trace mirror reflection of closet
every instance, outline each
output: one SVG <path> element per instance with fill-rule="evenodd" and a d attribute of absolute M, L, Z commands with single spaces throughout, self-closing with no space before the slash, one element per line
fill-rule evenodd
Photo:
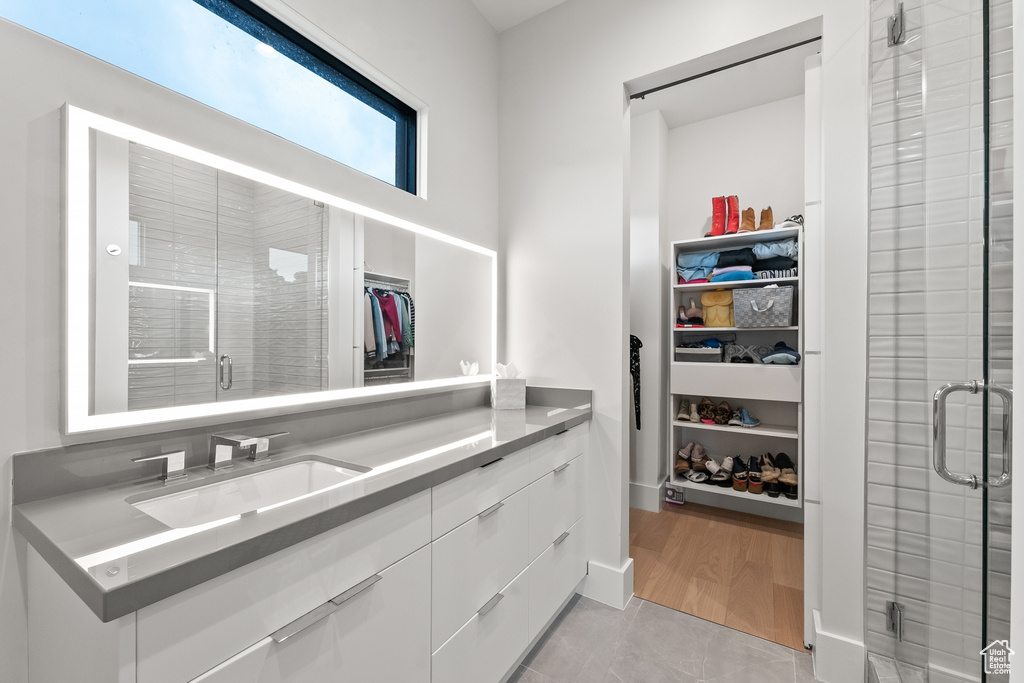
<path fill-rule="evenodd" d="M 368 218 L 363 220 L 362 247 L 363 256 L 362 271 L 362 319 L 356 321 L 356 339 L 362 339 L 362 362 L 360 368 L 363 386 L 411 382 L 415 377 L 415 305 L 416 235 L 412 233 Z"/>

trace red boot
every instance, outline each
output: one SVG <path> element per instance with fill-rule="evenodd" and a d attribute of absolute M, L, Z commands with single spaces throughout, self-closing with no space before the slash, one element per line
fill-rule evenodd
<path fill-rule="evenodd" d="M 727 233 L 733 234 L 737 232 L 740 220 L 740 214 L 738 202 L 738 196 L 732 195 L 727 198 L 727 206 L 728 212 L 727 225 L 725 231 Z"/>
<path fill-rule="evenodd" d="M 705 234 L 705 237 L 712 236 L 719 236 L 725 234 L 726 214 L 726 200 L 723 195 L 722 197 L 714 197 L 712 200 L 713 205 L 712 228 L 710 232 Z"/>

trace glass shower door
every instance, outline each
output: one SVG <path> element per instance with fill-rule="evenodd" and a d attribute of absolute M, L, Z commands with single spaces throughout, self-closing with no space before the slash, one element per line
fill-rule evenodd
<path fill-rule="evenodd" d="M 868 644 L 870 653 L 896 658 L 904 680 L 957 681 L 1002 681 L 998 657 L 1009 634 L 1009 414 L 1011 402 L 1012 250 L 1012 13 L 1009 1 L 955 0 L 897 3 L 881 0 L 872 3 L 872 64 L 870 283 L 869 323 Z"/>

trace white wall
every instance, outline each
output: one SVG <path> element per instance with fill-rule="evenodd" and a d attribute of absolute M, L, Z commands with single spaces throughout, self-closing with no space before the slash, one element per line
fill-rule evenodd
<path fill-rule="evenodd" d="M 10 530 L 11 453 L 61 445 L 58 425 L 60 326 L 60 127 L 57 109 L 68 102 L 294 180 L 331 192 L 492 248 L 497 247 L 497 35 L 466 0 L 434 0 L 412 3 L 399 0 L 367 0 L 338 3 L 321 0 L 290 0 L 294 8 L 429 106 L 427 157 L 429 168 L 428 199 L 415 197 L 282 140 L 7 22 L 0 21 L 0 88 L 4 102 L 0 110 L 0 219 L 4 241 L 4 263 L 0 271 L 0 312 L 4 333 L 0 337 L 4 391 L 0 399 L 0 630 L 0 680 L 15 682 L 27 679 L 26 630 L 23 585 L 24 545 Z"/>
<path fill-rule="evenodd" d="M 525 366 L 538 384 L 587 386 L 595 389 L 588 505 L 592 532 L 589 593 L 614 605 L 632 590 L 629 564 L 625 480 L 628 469 L 627 365 L 628 335 L 628 131 L 623 82 L 824 14 L 823 54 L 826 203 L 824 230 L 836 233 L 825 245 L 826 283 L 835 298 L 848 303 L 843 314 L 825 319 L 823 361 L 827 363 L 825 402 L 838 453 L 830 455 L 822 480 L 833 482 L 823 496 L 825 523 L 830 537 L 823 550 L 826 582 L 822 619 L 834 641 L 841 640 L 860 656 L 832 666 L 827 681 L 863 681 L 863 618 L 864 346 L 867 173 L 866 5 L 848 0 L 688 3 L 665 0 L 570 0 L 500 36 L 501 139 L 500 144 L 501 232 L 506 278 L 508 356 Z M 621 576 L 618 593 L 610 585 L 615 571 Z"/>
<path fill-rule="evenodd" d="M 741 211 L 748 207 L 754 207 L 755 221 L 759 221 L 761 209 L 772 206 L 776 223 L 793 214 L 802 214 L 804 205 L 804 99 L 801 95 L 678 127 L 669 131 L 669 212 L 665 242 L 699 238 L 711 229 L 711 197 L 737 194 Z"/>
<path fill-rule="evenodd" d="M 662 236 L 668 213 L 669 196 L 668 149 L 669 130 L 660 111 L 654 111 L 631 119 L 630 167 L 632 180 L 630 190 L 630 312 L 629 331 L 641 339 L 641 429 L 637 430 L 631 408 L 629 506 L 657 512 L 664 497 L 662 485 L 667 468 L 665 453 L 667 418 L 664 396 L 668 364 L 664 344 L 668 331 L 665 323 L 667 270 Z"/>

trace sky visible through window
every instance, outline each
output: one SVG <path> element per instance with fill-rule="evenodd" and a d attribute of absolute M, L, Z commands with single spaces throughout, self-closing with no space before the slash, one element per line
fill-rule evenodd
<path fill-rule="evenodd" d="M 191 0 L 0 0 L 0 16 L 233 116 L 388 183 L 395 185 L 396 122 Z"/>

